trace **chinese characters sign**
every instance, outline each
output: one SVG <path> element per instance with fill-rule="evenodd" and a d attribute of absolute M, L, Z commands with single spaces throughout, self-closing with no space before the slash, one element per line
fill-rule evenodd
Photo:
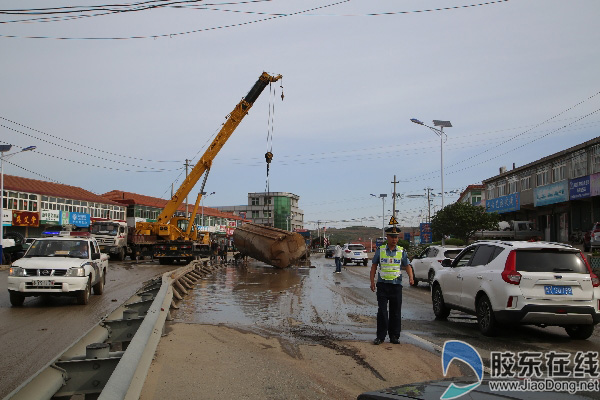
<path fill-rule="evenodd" d="M 421 223 L 420 226 L 420 242 L 424 244 L 432 243 L 432 234 L 431 227 L 430 223 Z"/>
<path fill-rule="evenodd" d="M 13 211 L 12 220 L 12 226 L 24 226 L 39 227 L 39 213 L 35 212 L 23 211 Z"/>
<path fill-rule="evenodd" d="M 514 193 L 509 195 L 503 196 L 493 199 L 487 199 L 485 204 L 486 208 L 486 212 L 493 212 L 502 213 L 520 210 L 520 200 L 519 193 Z"/>
<path fill-rule="evenodd" d="M 569 181 L 569 198 L 572 200 L 590 197 L 591 195 L 591 181 L 590 176 L 585 176 L 579 178 L 573 179 Z"/>
<path fill-rule="evenodd" d="M 534 205 L 535 207 L 567 201 L 569 193 L 568 188 L 568 183 L 565 181 L 564 181 L 538 187 L 534 189 Z"/>

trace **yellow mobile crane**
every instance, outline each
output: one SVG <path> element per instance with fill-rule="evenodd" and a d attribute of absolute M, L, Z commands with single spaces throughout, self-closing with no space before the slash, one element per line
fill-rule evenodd
<path fill-rule="evenodd" d="M 201 237 L 200 241 L 196 240 L 203 234 L 191 231 L 192 217 L 188 222 L 188 227 L 185 231 L 178 226 L 178 222 L 188 218 L 174 217 L 176 211 L 203 174 L 207 174 L 215 157 L 243 119 L 266 86 L 281 79 L 281 75 L 272 76 L 264 71 L 245 97 L 239 102 L 228 116 L 221 129 L 203 155 L 194 167 L 158 217 L 156 222 L 136 222 L 136 233 L 132 238 L 132 248 L 154 246 L 154 257 L 158 258 L 161 264 L 171 263 L 178 260 L 183 260 L 189 262 L 201 254 L 208 244 L 208 237 Z M 206 179 L 206 175 L 196 203 L 197 208 Z"/>

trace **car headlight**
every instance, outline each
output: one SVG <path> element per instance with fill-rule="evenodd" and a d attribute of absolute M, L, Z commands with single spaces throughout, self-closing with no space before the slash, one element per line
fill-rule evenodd
<path fill-rule="evenodd" d="M 81 277 L 85 276 L 85 269 L 82 267 L 73 267 L 75 268 L 71 268 L 67 271 L 66 276 L 71 277 Z"/>
<path fill-rule="evenodd" d="M 21 277 L 25 276 L 25 269 L 20 267 L 16 267 L 12 266 L 14 267 L 10 267 L 9 272 L 9 276 Z"/>

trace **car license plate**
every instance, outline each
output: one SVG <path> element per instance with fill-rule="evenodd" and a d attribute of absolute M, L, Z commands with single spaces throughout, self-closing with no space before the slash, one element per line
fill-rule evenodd
<path fill-rule="evenodd" d="M 105 246 L 99 246 L 102 253 L 105 249 Z"/>
<path fill-rule="evenodd" d="M 573 295 L 572 291 L 572 287 L 568 286 L 562 286 L 546 285 L 544 286 L 545 294 L 550 295 Z"/>
<path fill-rule="evenodd" d="M 362 254 L 359 252 L 355 252 L 354 255 L 359 256 Z"/>
<path fill-rule="evenodd" d="M 175 251 L 179 250 L 178 249 L 175 245 L 174 247 L 170 247 L 170 250 Z"/>
<path fill-rule="evenodd" d="M 33 280 L 32 283 L 33 286 L 47 286 L 49 287 L 54 285 L 54 281 L 44 280 Z"/>

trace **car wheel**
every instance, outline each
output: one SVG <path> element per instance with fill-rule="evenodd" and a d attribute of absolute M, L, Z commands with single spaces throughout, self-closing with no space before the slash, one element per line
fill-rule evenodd
<path fill-rule="evenodd" d="M 364 259 L 366 260 L 363 260 L 363 266 L 367 266 L 368 264 L 368 259 Z"/>
<path fill-rule="evenodd" d="M 491 304 L 487 296 L 482 296 L 479 300 L 477 304 L 477 317 L 479 328 L 483 335 L 488 336 L 495 336 L 497 328 L 497 323 L 493 311 Z"/>
<path fill-rule="evenodd" d="M 12 306 L 16 307 L 20 307 L 22 306 L 24 302 L 25 296 L 20 293 L 10 290 L 9 289 L 10 302 Z"/>
<path fill-rule="evenodd" d="M 91 287 L 91 281 L 89 277 L 86 286 L 84 290 L 78 291 L 77 296 L 77 301 L 79 305 L 87 305 L 89 302 L 90 295 L 91 290 L 90 285 Z"/>
<path fill-rule="evenodd" d="M 584 340 L 589 338 L 593 333 L 594 329 L 594 325 L 571 325 L 569 326 L 565 326 L 565 330 L 569 337 L 573 339 L 580 340 Z"/>
<path fill-rule="evenodd" d="M 428 282 L 431 288 L 431 286 L 432 286 L 435 274 L 435 271 L 431 270 L 428 275 Z"/>
<path fill-rule="evenodd" d="M 434 286 L 432 294 L 432 299 L 433 309 L 436 319 L 442 320 L 447 318 L 450 312 L 450 308 L 446 306 L 443 298 L 443 294 L 441 288 L 439 284 Z"/>
<path fill-rule="evenodd" d="M 98 283 L 96 283 L 93 287 L 93 291 L 95 295 L 102 295 L 104 290 L 106 274 L 105 270 L 104 272 Z"/>

